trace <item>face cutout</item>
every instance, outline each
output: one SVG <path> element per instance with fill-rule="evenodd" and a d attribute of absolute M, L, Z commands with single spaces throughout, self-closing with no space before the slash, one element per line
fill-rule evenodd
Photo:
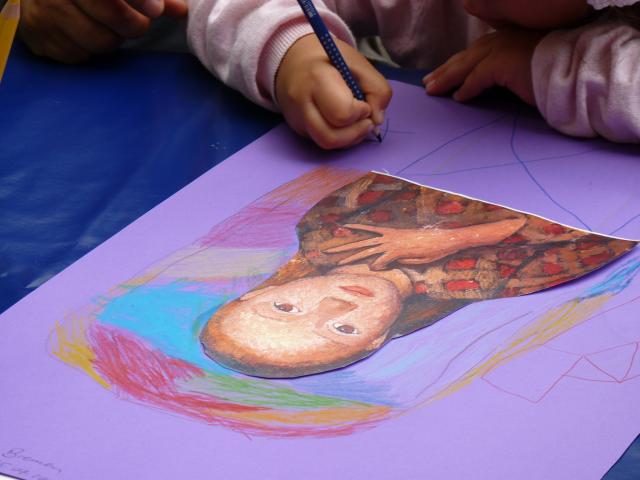
<path fill-rule="evenodd" d="M 336 274 L 306 278 L 250 292 L 235 303 L 234 307 L 216 322 L 210 322 L 203 338 L 203 343 L 208 352 L 226 350 L 230 356 L 250 352 L 259 361 L 285 367 L 289 365 L 338 363 L 363 351 L 362 357 L 385 342 L 390 328 L 402 309 L 400 294 L 392 282 L 372 275 Z M 225 365 L 225 359 L 218 356 L 219 361 Z"/>

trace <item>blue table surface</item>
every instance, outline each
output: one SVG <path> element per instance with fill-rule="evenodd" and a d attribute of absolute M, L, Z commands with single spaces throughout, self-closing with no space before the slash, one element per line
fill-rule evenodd
<path fill-rule="evenodd" d="M 281 117 L 258 107 L 214 79 L 192 56 L 185 54 L 123 52 L 80 66 L 63 66 L 34 57 L 19 43 L 13 49 L 5 77 L 0 85 L 0 313 L 140 216 L 208 170 L 280 123 Z M 640 440 L 639 436 L 604 478 L 608 480 L 640 480 Z M 381 68 L 386 77 L 417 84 L 423 72 L 386 68 Z"/>

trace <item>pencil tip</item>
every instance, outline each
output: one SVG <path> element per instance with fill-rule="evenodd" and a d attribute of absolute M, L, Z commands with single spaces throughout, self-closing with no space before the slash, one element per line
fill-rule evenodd
<path fill-rule="evenodd" d="M 380 133 L 376 133 L 376 137 L 379 142 L 382 143 L 382 137 Z"/>

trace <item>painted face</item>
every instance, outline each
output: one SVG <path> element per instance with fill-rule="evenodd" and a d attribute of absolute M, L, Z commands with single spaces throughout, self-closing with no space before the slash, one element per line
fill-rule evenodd
<path fill-rule="evenodd" d="M 203 343 L 209 354 L 218 360 L 230 357 L 241 358 L 246 362 L 270 365 L 268 376 L 293 376 L 322 371 L 339 366 L 342 359 L 351 359 L 361 353 L 363 357 L 383 343 L 390 328 L 401 311 L 401 299 L 397 289 L 389 280 L 370 275 L 334 274 L 301 279 L 278 286 L 268 287 L 250 292 L 240 299 L 228 313 L 213 318 L 209 323 L 202 337 Z M 232 368 L 238 369 L 238 361 L 233 361 Z M 251 366 L 243 371 L 256 372 Z"/>
<path fill-rule="evenodd" d="M 495 27 L 507 25 L 514 25 L 536 29 L 552 29 L 575 24 L 586 18 L 592 10 L 585 0 L 464 0 L 464 6 L 468 13 L 479 18 Z"/>

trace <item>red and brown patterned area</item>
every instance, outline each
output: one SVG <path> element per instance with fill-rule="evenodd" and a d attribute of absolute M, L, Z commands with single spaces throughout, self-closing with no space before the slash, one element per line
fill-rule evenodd
<path fill-rule="evenodd" d="M 432 228 L 451 230 L 474 225 L 491 223 L 514 218 L 526 218 L 525 225 L 512 235 L 493 245 L 464 249 L 433 262 L 408 266 L 392 262 L 387 268 L 399 268 L 409 276 L 416 296 L 426 296 L 434 300 L 474 300 L 522 295 L 541 290 L 579 277 L 606 264 L 634 247 L 635 242 L 616 239 L 569 228 L 532 215 L 527 215 L 502 207 L 417 185 L 390 176 L 371 173 L 340 189 L 321 201 L 307 213 L 298 225 L 298 235 L 301 241 L 301 254 L 321 272 L 327 272 L 354 252 L 326 253 L 331 248 L 375 237 L 375 233 L 348 228 L 348 223 L 400 229 Z M 372 256 L 358 262 L 370 264 L 376 257 Z"/>

